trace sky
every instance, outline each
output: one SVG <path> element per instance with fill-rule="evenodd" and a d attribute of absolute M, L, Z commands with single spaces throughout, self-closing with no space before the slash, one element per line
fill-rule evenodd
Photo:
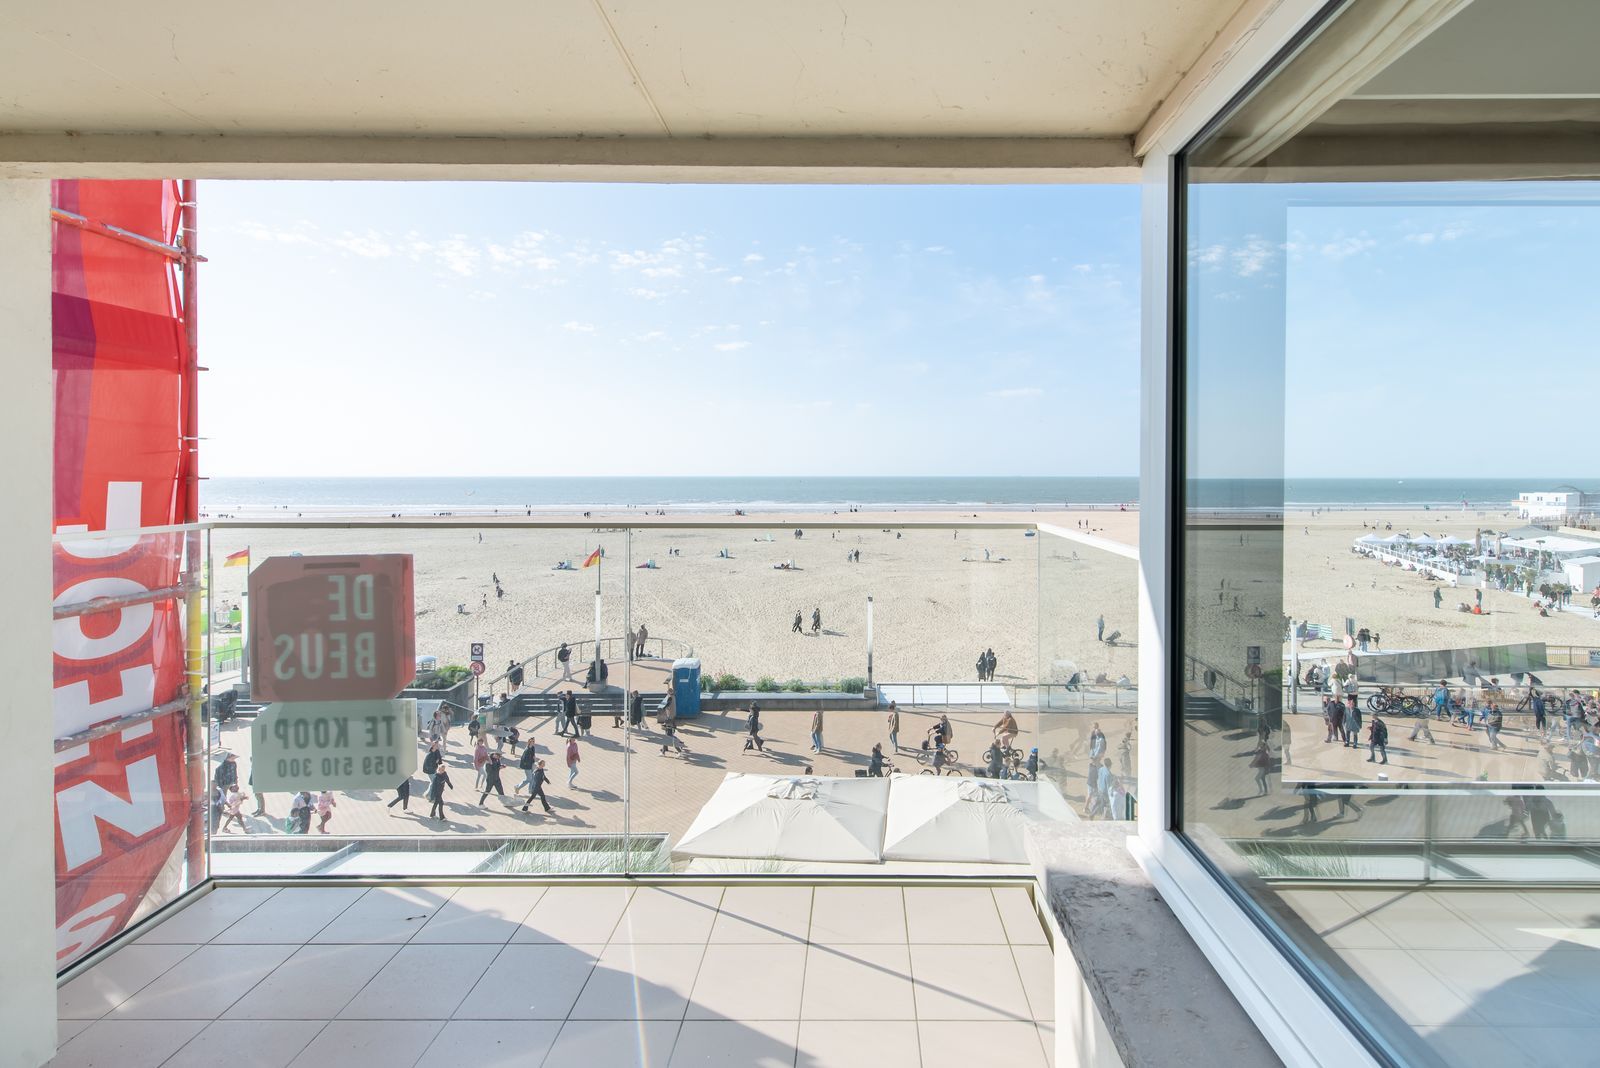
<path fill-rule="evenodd" d="M 1589 410 L 1600 389 L 1600 182 L 1465 183 L 1274 185 L 1252 183 L 1196 187 L 1190 204 L 1189 299 L 1192 471 L 1198 477 L 1595 477 L 1597 452 Z"/>
<path fill-rule="evenodd" d="M 206 473 L 211 476 L 628 475 L 1125 475 L 1138 473 L 1138 187 L 1130 186 L 713 186 L 628 184 L 201 182 L 198 199 L 203 267 L 199 307 Z"/>

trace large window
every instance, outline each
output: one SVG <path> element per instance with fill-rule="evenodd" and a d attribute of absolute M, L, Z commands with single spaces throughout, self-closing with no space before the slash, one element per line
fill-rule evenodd
<path fill-rule="evenodd" d="M 1396 1063 L 1465 1065 L 1592 1057 L 1596 1031 L 1595 846 L 1600 830 L 1596 688 L 1600 683 L 1600 481 L 1587 402 L 1596 395 L 1600 214 L 1600 74 L 1587 49 L 1600 33 L 1600 9 L 1578 3 L 1357 1 L 1342 6 L 1182 158 L 1179 343 L 1181 571 L 1177 811 L 1180 829 L 1372 1041 L 1375 1055 Z"/>

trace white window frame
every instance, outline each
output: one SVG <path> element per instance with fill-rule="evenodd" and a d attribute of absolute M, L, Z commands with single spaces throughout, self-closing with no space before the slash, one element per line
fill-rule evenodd
<path fill-rule="evenodd" d="M 1349 1068 L 1380 1064 L 1354 1030 L 1174 829 L 1175 770 L 1171 706 L 1181 695 L 1181 685 L 1168 671 L 1174 627 L 1171 596 L 1181 575 L 1172 574 L 1172 542 L 1181 530 L 1182 516 L 1171 514 L 1171 451 L 1182 443 L 1173 440 L 1170 364 L 1174 342 L 1185 325 L 1173 315 L 1173 254 L 1176 248 L 1175 159 L 1178 153 L 1267 69 L 1328 6 L 1325 0 L 1252 0 L 1246 3 L 1135 140 L 1135 151 L 1142 156 L 1141 243 L 1141 510 L 1139 567 L 1140 703 L 1138 752 L 1141 786 L 1137 831 L 1128 846 L 1169 906 L 1286 1065 Z"/>

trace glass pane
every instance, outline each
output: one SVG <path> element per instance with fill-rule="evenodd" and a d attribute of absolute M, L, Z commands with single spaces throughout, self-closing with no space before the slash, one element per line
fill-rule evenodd
<path fill-rule="evenodd" d="M 1596 596 L 1600 484 L 1578 399 L 1593 392 L 1600 209 L 1598 70 L 1574 44 L 1598 30 L 1593 11 L 1570 5 L 1356 3 L 1352 2 L 1184 160 L 1183 341 L 1182 717 L 1177 779 L 1181 828 L 1400 1063 L 1500 1064 L 1520 1058 L 1536 1022 L 1540 1049 L 1567 1049 L 1596 1018 L 1588 1008 L 1558 1009 L 1572 988 L 1561 977 L 1594 968 L 1592 901 L 1600 803 L 1594 792 Z M 1528 1016 L 1507 1010 L 1512 999 L 1540 1006 Z"/>

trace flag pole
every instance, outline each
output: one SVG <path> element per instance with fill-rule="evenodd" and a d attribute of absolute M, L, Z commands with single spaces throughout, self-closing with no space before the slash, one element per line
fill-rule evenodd
<path fill-rule="evenodd" d="M 248 695 L 250 687 L 249 627 L 250 617 L 248 601 L 248 581 L 251 568 L 250 546 L 247 546 L 245 552 L 246 579 L 241 599 L 240 630 L 241 641 L 240 682 Z"/>
<path fill-rule="evenodd" d="M 598 544 L 595 552 L 599 553 L 596 562 L 597 573 L 596 578 L 595 601 L 595 645 L 593 669 L 594 677 L 598 684 L 600 676 L 602 659 L 601 634 L 601 584 L 604 556 L 601 548 Z"/>

